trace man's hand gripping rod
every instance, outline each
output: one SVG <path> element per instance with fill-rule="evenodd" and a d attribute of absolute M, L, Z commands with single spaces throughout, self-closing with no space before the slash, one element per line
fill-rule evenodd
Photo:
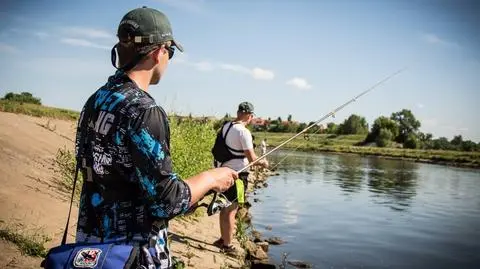
<path fill-rule="evenodd" d="M 405 67 L 388 76 L 382 80 L 378 82 L 371 87 L 361 93 L 345 103 L 335 109 L 318 120 L 301 131 L 290 138 L 283 142 L 279 145 L 258 158 L 243 168 L 237 171 L 238 173 L 242 172 L 246 170 L 273 152 L 277 150 L 286 144 L 300 135 L 304 133 L 314 126 L 318 124 L 336 113 L 351 103 L 355 101 L 362 96 L 371 91 L 393 77 L 406 70 L 407 68 Z"/>

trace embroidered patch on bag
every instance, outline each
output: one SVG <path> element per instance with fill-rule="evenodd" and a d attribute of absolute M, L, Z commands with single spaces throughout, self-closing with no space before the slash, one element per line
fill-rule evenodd
<path fill-rule="evenodd" d="M 80 250 L 79 250 L 76 255 L 74 261 L 74 266 L 80 268 L 94 268 L 98 263 L 99 258 L 102 251 L 101 249 L 95 248 L 84 248 Z"/>

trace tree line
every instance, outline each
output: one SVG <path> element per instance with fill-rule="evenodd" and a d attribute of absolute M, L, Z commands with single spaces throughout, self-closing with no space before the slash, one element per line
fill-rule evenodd
<path fill-rule="evenodd" d="M 392 113 L 389 117 L 385 116 L 378 117 L 370 128 L 366 120 L 363 116 L 352 114 L 341 123 L 337 124 L 331 122 L 324 125 L 317 125 L 309 129 L 306 133 L 319 133 L 337 135 L 365 135 L 365 139 L 357 145 L 361 146 L 370 145 L 375 145 L 379 147 L 400 147 L 414 149 L 460 150 L 463 151 L 480 151 L 480 143 L 476 143 L 470 140 L 464 140 L 461 135 L 456 135 L 453 139 L 449 140 L 445 137 L 441 137 L 434 139 L 432 133 L 424 133 L 419 130 L 421 123 L 409 109 L 403 109 L 400 111 Z M 292 120 L 292 115 L 288 115 L 287 121 L 283 121 L 281 117 L 274 119 L 268 118 L 265 125 L 257 126 L 253 126 L 251 130 L 258 131 L 292 133 L 299 132 L 316 122 L 297 122 Z M 229 119 L 229 114 L 226 114 L 222 120 Z"/>

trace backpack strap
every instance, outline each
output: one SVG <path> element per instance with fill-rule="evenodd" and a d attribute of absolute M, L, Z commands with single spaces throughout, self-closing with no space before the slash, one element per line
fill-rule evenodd
<path fill-rule="evenodd" d="M 226 141 L 226 137 L 231 128 L 234 124 L 233 122 L 229 122 L 231 123 L 226 132 L 223 138 L 225 142 L 225 146 L 231 151 L 237 153 L 241 153 L 245 152 L 243 150 L 239 150 L 232 148 L 231 147 L 227 145 Z M 245 157 L 244 155 L 240 156 L 232 154 L 233 155 L 236 157 L 242 158 Z"/>

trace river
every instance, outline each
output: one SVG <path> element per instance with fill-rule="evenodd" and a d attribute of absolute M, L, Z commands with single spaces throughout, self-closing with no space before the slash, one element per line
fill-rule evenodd
<path fill-rule="evenodd" d="M 265 237 L 278 236 L 287 242 L 283 245 L 270 246 L 269 255 L 274 263 L 281 264 L 282 253 L 288 253 L 287 260 L 300 260 L 313 264 L 313 268 L 458 268 L 467 269 L 480 268 L 480 170 L 469 169 L 353 155 L 292 152 L 280 151 L 268 157 L 272 165 L 288 156 L 277 168 L 279 175 L 270 177 L 267 188 L 256 190 L 254 198 L 260 199 L 250 209 L 253 216 L 253 227 Z"/>

